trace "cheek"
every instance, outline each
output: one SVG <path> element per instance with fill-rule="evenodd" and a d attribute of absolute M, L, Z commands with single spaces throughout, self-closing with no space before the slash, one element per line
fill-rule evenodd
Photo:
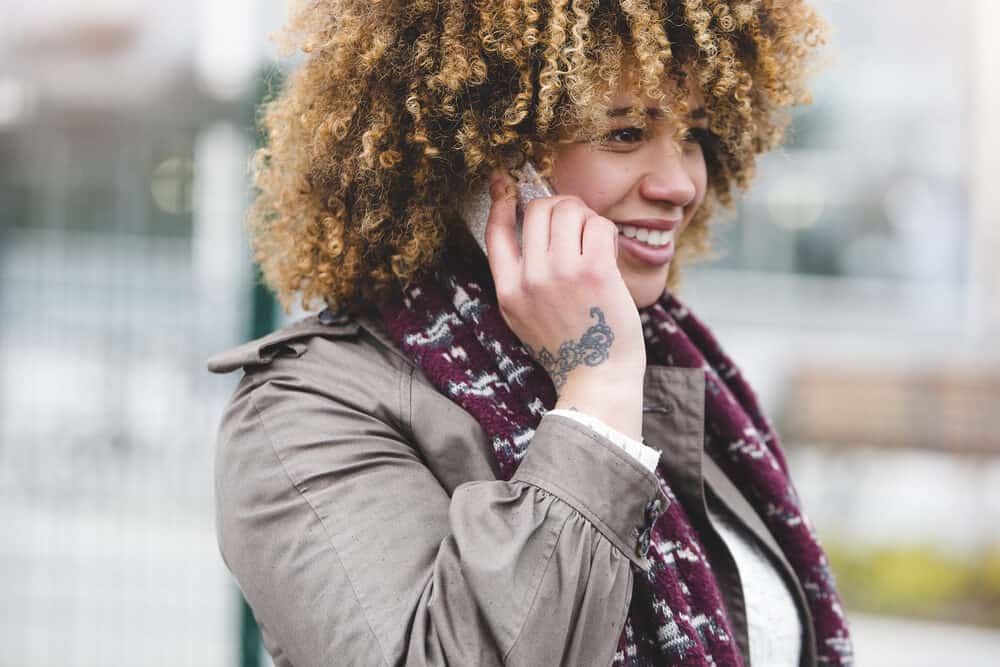
<path fill-rule="evenodd" d="M 687 208 L 687 214 L 684 219 L 684 224 L 678 232 L 678 237 L 682 236 L 689 226 L 692 219 L 704 200 L 707 193 L 708 179 L 707 166 L 703 157 L 699 156 L 692 160 L 688 167 L 688 175 L 695 188 L 695 197 Z"/>
<path fill-rule="evenodd" d="M 695 199 L 693 203 L 693 208 L 697 208 L 703 200 L 707 191 L 708 179 L 707 166 L 703 156 L 699 154 L 691 166 L 689 172 L 690 177 L 695 187 L 696 195 Z"/>
<path fill-rule="evenodd" d="M 620 167 L 616 169 L 606 164 L 600 155 L 588 149 L 575 146 L 557 154 L 553 167 L 551 183 L 558 194 L 579 196 L 594 212 L 600 213 L 615 201 L 619 182 L 627 179 L 627 170 Z"/>

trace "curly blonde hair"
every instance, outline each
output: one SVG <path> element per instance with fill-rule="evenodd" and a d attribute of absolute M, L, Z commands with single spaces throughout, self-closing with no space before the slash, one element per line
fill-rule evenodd
<path fill-rule="evenodd" d="M 288 310 L 298 296 L 304 309 L 324 300 L 332 309 L 355 313 L 395 289 L 411 285 L 436 266 L 446 242 L 466 242 L 469 234 L 457 212 L 461 195 L 480 182 L 493 167 L 517 165 L 529 157 L 549 174 L 554 144 L 599 134 L 615 87 L 627 81 L 634 93 L 663 101 L 678 131 L 686 129 L 685 101 L 664 99 L 664 82 L 670 77 L 685 91 L 696 85 L 708 112 L 709 130 L 704 144 L 709 183 L 708 194 L 681 239 L 668 284 L 677 285 L 682 263 L 709 254 L 709 224 L 715 204 L 732 207 L 732 186 L 748 189 L 757 156 L 782 142 L 790 107 L 811 101 L 805 82 L 810 53 L 824 41 L 825 24 L 803 0 L 477 0 L 310 0 L 290 22 L 283 35 L 287 55 L 297 48 L 306 55 L 276 98 L 261 106 L 260 121 L 268 141 L 253 157 L 256 196 L 248 218 L 255 254 L 265 280 Z"/>

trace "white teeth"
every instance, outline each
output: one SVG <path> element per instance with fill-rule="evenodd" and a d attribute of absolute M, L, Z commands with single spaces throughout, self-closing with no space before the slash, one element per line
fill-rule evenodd
<path fill-rule="evenodd" d="M 670 239 L 670 232 L 663 230 L 652 230 L 648 228 L 618 224 L 619 232 L 629 238 L 633 238 L 652 246 L 662 246 L 667 244 Z"/>

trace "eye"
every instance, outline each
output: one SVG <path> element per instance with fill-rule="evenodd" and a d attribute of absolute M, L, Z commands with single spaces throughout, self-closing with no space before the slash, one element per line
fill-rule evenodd
<path fill-rule="evenodd" d="M 623 143 L 627 144 L 642 141 L 645 136 L 645 130 L 637 127 L 623 127 L 611 131 L 602 139 L 606 143 Z"/>

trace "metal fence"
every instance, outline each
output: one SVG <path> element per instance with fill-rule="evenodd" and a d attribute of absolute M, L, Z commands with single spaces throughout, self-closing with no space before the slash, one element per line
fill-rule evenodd
<path fill-rule="evenodd" d="M 3 137 L 0 190 L 0 522 L 5 528 L 0 544 L 0 631 L 5 665 L 235 665 L 238 659 L 239 596 L 217 554 L 212 513 L 212 460 L 216 423 L 236 378 L 214 378 L 204 370 L 205 357 L 245 336 L 248 306 L 233 282 L 247 278 L 238 239 L 236 255 L 219 245 L 220 258 L 211 250 L 226 233 L 239 238 L 239 223 L 231 213 L 243 207 L 240 161 L 245 159 L 247 140 L 232 126 L 153 126 L 110 119 L 92 125 L 86 119 L 75 125 L 41 123 L 18 135 Z M 229 209 L 197 204 L 222 196 L 230 200 Z"/>

